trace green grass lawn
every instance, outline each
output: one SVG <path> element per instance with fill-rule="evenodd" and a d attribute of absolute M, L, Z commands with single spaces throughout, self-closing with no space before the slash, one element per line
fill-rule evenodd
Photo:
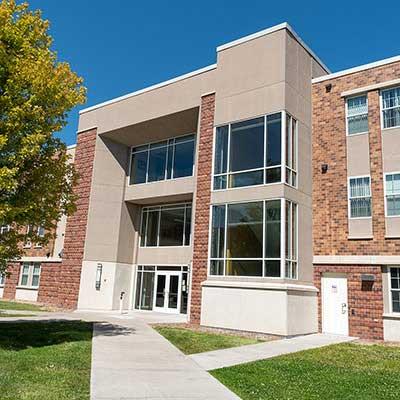
<path fill-rule="evenodd" d="M 31 311 L 33 312 L 38 311 L 49 311 L 44 307 L 39 305 L 27 303 L 16 302 L 4 300 L 0 300 L 0 311 L 5 310 Z"/>
<path fill-rule="evenodd" d="M 261 342 L 260 340 L 253 339 L 237 336 L 196 331 L 183 328 L 168 327 L 162 326 L 154 326 L 154 329 L 158 331 L 162 335 L 185 354 L 192 354 L 215 350 L 246 345 L 251 344 L 255 344 Z"/>
<path fill-rule="evenodd" d="M 32 321 L 16 323 L 6 322 L 0 323 L 0 400 L 84 400 L 90 397 L 91 342 L 92 336 L 92 324 L 79 321 L 37 322 Z"/>
<path fill-rule="evenodd" d="M 364 400 L 399 399 L 400 387 L 400 347 L 393 347 L 377 345 L 340 344 L 318 349 L 301 352 L 266 360 L 211 371 L 212 375 L 237 394 L 244 400 L 298 400 L 302 399 L 313 400 L 352 400 L 357 399 Z"/>

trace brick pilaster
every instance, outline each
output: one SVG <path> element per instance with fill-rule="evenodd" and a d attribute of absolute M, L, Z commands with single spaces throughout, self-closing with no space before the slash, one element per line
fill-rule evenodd
<path fill-rule="evenodd" d="M 7 272 L 8 273 L 5 280 L 4 290 L 3 294 L 3 298 L 13 300 L 11 299 L 15 299 L 16 291 L 16 287 L 18 286 L 20 273 L 21 264 L 19 263 L 12 263 L 8 265 Z"/>
<path fill-rule="evenodd" d="M 207 279 L 208 251 L 208 239 L 210 211 L 209 213 L 211 194 L 212 162 L 213 130 L 214 124 L 215 98 L 215 94 L 210 94 L 203 97 L 201 102 L 200 113 L 199 144 L 197 162 L 197 175 L 194 230 L 193 253 L 192 278 L 191 295 L 190 320 L 193 323 L 200 323 L 201 307 L 201 283 Z"/>
<path fill-rule="evenodd" d="M 67 219 L 63 253 L 63 259 L 59 274 L 58 305 L 65 308 L 73 309 L 77 307 L 78 298 L 86 232 L 90 196 L 97 129 L 92 129 L 78 134 L 74 165 L 80 177 L 74 191 L 78 196 L 76 212 Z"/>

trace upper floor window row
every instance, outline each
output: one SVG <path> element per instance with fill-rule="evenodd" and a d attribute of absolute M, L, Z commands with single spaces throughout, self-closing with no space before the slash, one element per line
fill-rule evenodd
<path fill-rule="evenodd" d="M 363 95 L 355 97 L 348 98 L 346 102 L 346 111 L 347 133 L 349 135 L 359 134 L 368 132 L 368 106 L 367 95 Z"/>
<path fill-rule="evenodd" d="M 195 135 L 191 134 L 162 141 L 132 148 L 130 174 L 130 184 L 138 184 L 185 177 L 193 175 L 195 147 Z"/>
<path fill-rule="evenodd" d="M 383 128 L 389 128 L 396 127 L 400 126 L 400 87 L 396 87 L 398 88 L 393 88 L 381 91 L 382 106 L 382 110 Z"/>
<path fill-rule="evenodd" d="M 285 182 L 293 186 L 297 185 L 297 121 L 284 111 L 274 114 L 217 127 L 216 131 L 214 157 L 214 175 L 213 186 L 214 190 L 247 186 Z M 284 145 L 286 151 L 281 151 Z"/>

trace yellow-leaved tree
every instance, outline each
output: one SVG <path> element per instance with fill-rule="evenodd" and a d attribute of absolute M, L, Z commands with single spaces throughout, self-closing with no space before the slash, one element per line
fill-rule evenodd
<path fill-rule="evenodd" d="M 82 79 L 72 72 L 68 63 L 58 61 L 56 53 L 51 49 L 52 39 L 48 32 L 49 22 L 42 19 L 40 11 L 31 11 L 26 3 L 18 4 L 13 0 L 1 0 L 0 5 L 0 225 L 4 228 L 0 229 L 0 273 L 4 273 L 8 262 L 20 258 L 23 254 L 23 247 L 19 244 L 26 240 L 26 226 L 43 227 L 47 233 L 42 238 L 37 229 L 30 229 L 29 239 L 34 243 L 46 244 L 54 233 L 54 229 L 62 214 L 70 215 L 75 209 L 75 196 L 72 190 L 77 178 L 72 164 L 68 162 L 65 144 L 53 135 L 66 125 L 68 111 L 85 101 L 86 90 L 82 85 Z"/>

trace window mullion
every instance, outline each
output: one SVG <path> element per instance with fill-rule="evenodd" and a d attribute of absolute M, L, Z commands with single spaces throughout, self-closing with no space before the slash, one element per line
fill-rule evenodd
<path fill-rule="evenodd" d="M 286 111 L 282 111 L 281 114 L 281 122 L 282 120 L 281 127 L 281 183 L 285 183 L 286 181 Z"/>
<path fill-rule="evenodd" d="M 223 266 L 224 268 L 223 274 L 225 277 L 226 273 L 226 269 L 227 251 L 227 230 L 228 224 L 227 226 L 228 212 L 228 205 L 226 204 L 224 205 L 225 209 L 225 213 L 224 228 L 224 253 L 223 255 L 224 259 L 223 263 L 225 264 Z"/>
<path fill-rule="evenodd" d="M 284 198 L 281 198 L 281 233 L 280 231 L 281 237 L 281 278 L 285 278 L 285 267 L 286 245 L 285 241 L 286 237 L 285 238 L 286 228 L 286 206 L 285 202 L 286 202 Z"/>

